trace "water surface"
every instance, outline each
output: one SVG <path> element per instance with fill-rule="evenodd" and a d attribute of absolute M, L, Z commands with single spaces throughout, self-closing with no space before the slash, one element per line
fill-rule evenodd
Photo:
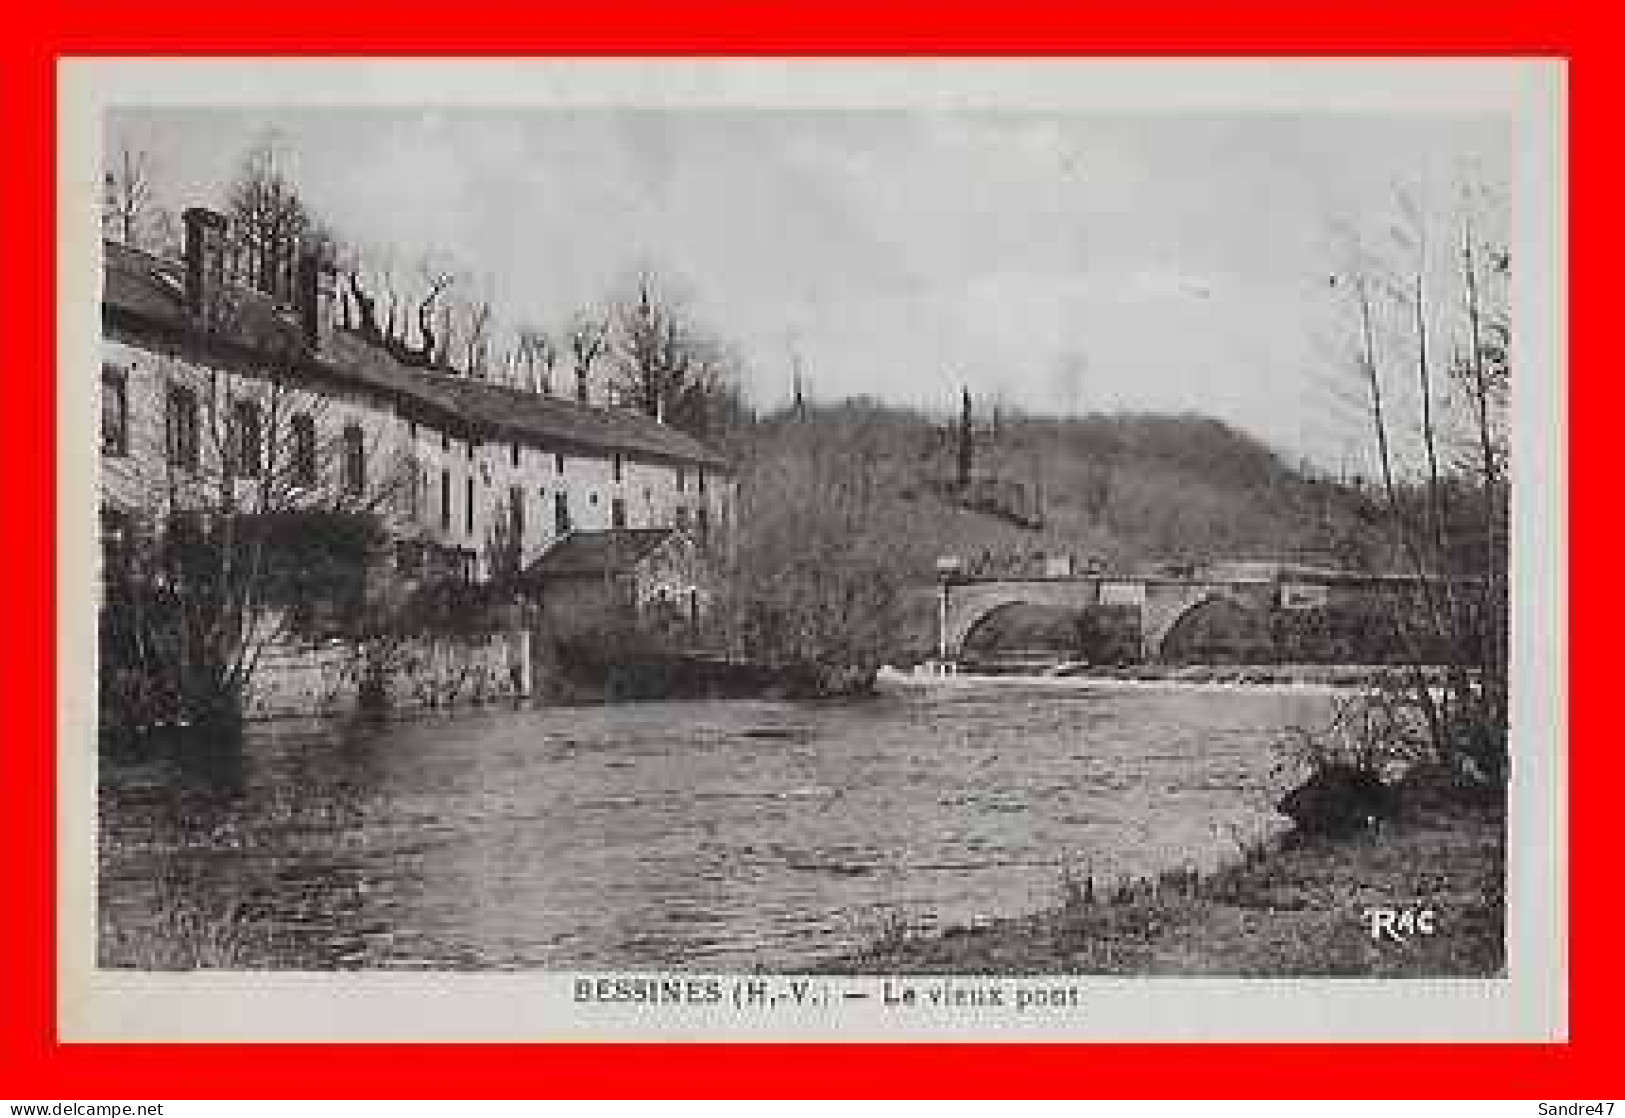
<path fill-rule="evenodd" d="M 1105 877 L 1217 861 L 1280 820 L 1271 810 L 1285 783 L 1271 742 L 1282 726 L 1321 719 L 1329 699 L 1313 693 L 1160 689 L 1042 689 L 1006 685 L 921 691 L 850 703 L 694 702 L 469 711 L 348 729 L 295 723 L 257 727 L 239 755 L 199 764 L 104 762 L 101 786 L 103 924 L 133 928 L 179 906 L 232 917 L 257 945 L 254 965 L 297 967 L 661 968 L 722 969 L 790 967 L 861 944 L 897 917 L 929 927 L 1030 911 L 1058 900 L 1063 866 Z"/>

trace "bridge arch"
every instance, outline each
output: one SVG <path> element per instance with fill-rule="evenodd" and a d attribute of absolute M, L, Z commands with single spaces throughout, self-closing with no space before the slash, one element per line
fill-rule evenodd
<path fill-rule="evenodd" d="M 1165 662 L 1189 658 L 1203 662 L 1219 662 L 1229 658 L 1244 660 L 1267 656 L 1270 650 L 1269 609 L 1255 597 L 1229 588 L 1208 587 L 1193 587 L 1186 594 L 1143 617 L 1143 638 L 1147 659 Z"/>
<path fill-rule="evenodd" d="M 975 628 L 997 611 L 1005 607 L 1023 604 L 1072 611 L 1082 610 L 1098 601 L 1098 584 L 1092 581 L 1031 579 L 978 583 L 973 582 L 952 584 L 947 589 L 947 603 L 942 617 L 944 646 L 950 659 L 957 658 L 963 653 L 966 639 Z"/>
<path fill-rule="evenodd" d="M 1270 580 L 1223 582 L 1184 580 L 1110 580 L 1068 578 L 952 582 L 938 591 L 944 594 L 941 619 L 943 646 L 950 660 L 962 656 L 966 639 L 972 630 L 1000 607 L 1021 603 L 1075 612 L 1102 605 L 1102 581 L 1112 581 L 1117 590 L 1134 590 L 1130 595 L 1115 592 L 1110 603 L 1118 607 L 1138 600 L 1140 656 L 1149 662 L 1163 658 L 1169 635 L 1181 621 L 1210 603 L 1224 602 L 1266 634 L 1277 586 Z"/>
<path fill-rule="evenodd" d="M 962 643 L 962 650 L 966 655 L 1007 652 L 1042 652 L 1077 656 L 1080 652 L 1085 628 L 1082 608 L 1020 600 L 1001 604 L 990 609 L 968 627 Z"/>

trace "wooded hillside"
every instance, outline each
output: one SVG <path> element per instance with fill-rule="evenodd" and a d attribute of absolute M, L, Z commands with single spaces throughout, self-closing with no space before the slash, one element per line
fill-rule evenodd
<path fill-rule="evenodd" d="M 796 658 L 869 660 L 928 642 L 930 590 L 938 557 L 956 555 L 973 573 L 1040 573 L 1048 556 L 1072 555 L 1077 567 L 1136 573 L 1177 565 L 1255 558 L 1284 558 L 1356 568 L 1381 568 L 1387 559 L 1374 508 L 1357 490 L 1325 478 L 1306 476 L 1260 442 L 1216 420 L 1200 416 L 1098 415 L 1075 418 L 1002 417 L 973 424 L 970 482 L 960 482 L 961 422 L 869 402 L 854 401 L 777 413 L 747 426 L 735 447 L 742 469 L 734 586 L 741 629 L 753 648 L 776 648 Z"/>

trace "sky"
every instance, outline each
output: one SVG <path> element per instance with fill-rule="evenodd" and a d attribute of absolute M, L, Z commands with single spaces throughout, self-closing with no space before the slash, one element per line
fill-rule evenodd
<path fill-rule="evenodd" d="M 1328 279 L 1339 267 L 1339 229 L 1385 230 L 1403 185 L 1443 227 L 1464 179 L 1505 191 L 1509 136 L 1502 120 L 1416 115 L 1101 115 L 925 110 L 326 109 L 130 108 L 107 114 L 103 153 L 128 146 L 149 154 L 158 195 L 172 208 L 219 203 L 245 149 L 270 137 L 307 200 L 343 237 L 404 252 L 447 251 L 490 283 L 501 318 L 560 328 L 576 309 L 603 301 L 640 267 L 675 282 L 695 316 L 742 351 L 750 397 L 768 407 L 786 400 L 798 360 L 817 399 L 863 395 L 948 411 L 960 388 L 1037 413 L 1137 410 L 1206 412 L 1238 425 L 1287 453 L 1339 467 L 1364 441 L 1328 383 L 1351 321 L 1345 291 Z"/>

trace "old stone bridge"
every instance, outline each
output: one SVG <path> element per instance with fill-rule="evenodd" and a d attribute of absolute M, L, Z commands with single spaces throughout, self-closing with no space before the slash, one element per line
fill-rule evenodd
<path fill-rule="evenodd" d="M 1005 607 L 1021 604 L 1079 613 L 1102 607 L 1118 607 L 1118 612 L 1137 616 L 1141 659 L 1148 661 L 1165 660 L 1171 636 L 1187 621 L 1216 608 L 1264 624 L 1278 613 L 1322 609 L 1332 603 L 1383 598 L 1390 602 L 1415 581 L 1404 577 L 1314 571 L 1274 572 L 1181 577 L 1082 575 L 1015 577 L 980 577 L 947 573 L 940 580 L 939 652 L 946 660 L 960 659 L 968 638 L 978 626 Z"/>

